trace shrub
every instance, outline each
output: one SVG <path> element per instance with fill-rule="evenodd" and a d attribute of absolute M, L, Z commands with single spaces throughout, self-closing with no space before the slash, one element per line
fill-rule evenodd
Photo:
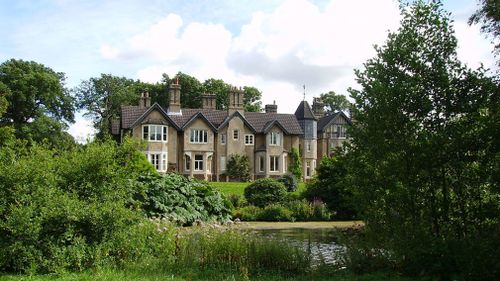
<path fill-rule="evenodd" d="M 286 188 L 287 188 L 288 192 L 294 192 L 297 188 L 297 181 L 296 177 L 292 174 L 286 174 L 280 178 L 279 179 L 280 182 L 283 183 Z"/>
<path fill-rule="evenodd" d="M 220 192 L 206 183 L 186 178 L 177 174 L 167 174 L 163 176 L 148 175 L 140 176 L 137 182 L 131 182 L 134 187 L 130 188 L 136 190 L 136 200 L 142 203 L 142 208 L 149 217 L 162 217 L 182 225 L 191 225 L 194 221 L 214 222 L 212 221 L 225 222 L 231 218 L 230 213 L 230 204 Z"/>
<path fill-rule="evenodd" d="M 236 155 L 231 155 L 228 160 L 227 165 L 226 175 L 230 177 L 232 179 L 234 179 L 241 182 L 246 182 L 250 181 L 250 166 L 248 157 L 246 155 L 242 155 L 234 154 Z"/>
<path fill-rule="evenodd" d="M 290 164 L 289 169 L 290 173 L 294 175 L 299 182 L 302 178 L 302 167 L 300 154 L 298 149 L 294 147 L 293 147 L 290 152 Z"/>
<path fill-rule="evenodd" d="M 233 217 L 241 219 L 243 221 L 254 221 L 258 219 L 260 215 L 261 209 L 261 208 L 251 205 L 238 209 L 236 209 L 233 213 Z"/>
<path fill-rule="evenodd" d="M 325 203 L 332 212 L 336 213 L 336 218 L 348 220 L 355 219 L 357 216 L 353 202 L 353 194 L 346 182 L 347 172 L 347 160 L 338 150 L 338 156 L 334 157 L 324 157 L 320 163 L 317 170 L 317 178 L 311 182 L 307 184 L 306 189 L 302 195 L 307 199 L 312 202 L 316 200 L 320 200 Z"/>
<path fill-rule="evenodd" d="M 293 212 L 293 215 L 297 221 L 307 221 L 309 220 L 313 217 L 314 213 L 313 209 L 310 203 L 306 200 L 293 200 L 286 203 L 286 207 L 292 212 Z"/>
<path fill-rule="evenodd" d="M 258 220 L 267 221 L 295 221 L 294 215 L 292 211 L 281 205 L 277 204 L 266 205 L 258 215 Z"/>
<path fill-rule="evenodd" d="M 118 148 L 113 142 L 87 144 L 83 147 L 68 151 L 56 151 L 35 145 L 29 149 L 16 148 L 17 150 L 6 147 L 2 148 L 2 155 L 9 156 L 0 158 L 0 272 L 51 272 L 61 270 L 82 270 L 108 263 L 118 263 L 127 258 L 134 258 L 130 255 L 124 256 L 116 249 L 126 249 L 125 240 L 119 238 L 140 222 L 140 216 L 125 207 L 127 196 L 124 186 L 126 174 L 119 163 Z"/>
<path fill-rule="evenodd" d="M 285 187 L 282 183 L 272 179 L 267 178 L 257 180 L 245 188 L 244 192 L 245 198 L 248 203 L 259 207 L 263 207 L 270 204 L 282 202 L 285 197 L 287 193 Z"/>
<path fill-rule="evenodd" d="M 245 203 L 244 198 L 241 196 L 237 194 L 230 194 L 227 198 L 231 203 L 233 208 L 238 208 L 242 207 Z"/>

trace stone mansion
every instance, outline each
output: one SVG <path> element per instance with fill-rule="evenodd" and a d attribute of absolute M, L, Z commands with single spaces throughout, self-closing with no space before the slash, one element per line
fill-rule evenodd
<path fill-rule="evenodd" d="M 255 179 L 266 177 L 278 177 L 287 173 L 290 159 L 288 154 L 292 148 L 297 148 L 300 154 L 304 179 L 310 179 L 314 174 L 316 166 L 324 155 L 329 155 L 333 149 L 346 141 L 346 128 L 352 121 L 342 112 L 324 115 L 324 106 L 319 98 L 314 98 L 312 109 L 307 101 L 300 102 L 294 114 L 277 114 L 277 104 L 265 105 L 265 112 L 245 112 L 243 108 L 243 91 L 233 87 L 229 94 L 228 110 L 216 110 L 216 96 L 211 94 L 203 94 L 203 107 L 199 109 L 180 108 L 181 85 L 174 83 L 169 86 L 169 106 L 165 108 L 156 103 L 152 104 L 148 93 L 142 93 L 138 106 L 121 106 L 121 118 L 112 121 L 112 134 L 121 139 L 127 134 L 147 141 L 146 155 L 148 159 L 159 172 L 175 172 L 191 177 L 214 181 L 223 181 L 228 180 L 225 175 L 228 159 L 235 154 L 245 155 L 249 158 L 251 176 Z"/>

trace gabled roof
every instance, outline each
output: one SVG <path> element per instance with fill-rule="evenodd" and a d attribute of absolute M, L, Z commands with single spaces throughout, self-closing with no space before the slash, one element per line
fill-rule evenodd
<path fill-rule="evenodd" d="M 250 112 L 245 112 L 245 117 L 251 125 L 255 128 L 256 132 L 261 133 L 265 133 L 266 125 L 269 125 L 269 122 L 277 120 L 280 124 L 288 134 L 295 135 L 300 135 L 304 133 L 294 114 L 280 114 L 276 113 L 268 114 L 270 113 Z"/>
<path fill-rule="evenodd" d="M 351 122 L 350 118 L 345 115 L 346 114 L 341 111 L 322 117 L 318 122 L 317 129 L 319 133 L 322 133 L 326 127 L 330 126 L 334 121 L 336 119 L 339 117 L 343 117 L 347 120 L 348 124 L 351 124 Z"/>
<path fill-rule="evenodd" d="M 134 127 L 140 124 L 149 114 L 155 110 L 156 110 L 161 113 L 164 118 L 178 130 L 181 128 L 175 124 L 164 109 L 157 103 L 154 103 L 151 107 L 147 108 L 130 126 L 130 127 Z"/>
<path fill-rule="evenodd" d="M 295 112 L 295 115 L 298 120 L 317 120 L 317 118 L 315 117 L 311 108 L 307 101 L 306 102 L 305 100 L 300 103 Z"/>
<path fill-rule="evenodd" d="M 248 121 L 239 111 L 235 111 L 231 116 L 226 117 L 226 118 L 222 124 L 220 124 L 218 128 L 219 130 L 228 124 L 231 119 L 235 117 L 240 117 L 243 121 L 246 126 L 251 129 L 253 133 L 256 133 L 257 131 L 255 129 Z"/>
<path fill-rule="evenodd" d="M 300 126 L 295 115 L 291 114 L 286 114 L 255 112 L 245 112 L 243 117 L 239 112 L 229 116 L 227 111 L 208 109 L 193 109 L 181 108 L 182 115 L 168 115 L 166 109 L 156 103 L 149 108 L 142 108 L 138 106 L 122 106 L 122 128 L 129 129 L 137 125 L 151 112 L 152 108 L 156 109 L 162 113 L 166 120 L 170 121 L 177 130 L 182 130 L 186 125 L 194 120 L 193 118 L 202 118 L 215 128 L 221 128 L 223 124 L 235 116 L 241 116 L 247 126 L 252 129 L 256 133 L 264 133 L 266 125 L 269 125 L 269 122 L 276 120 L 287 134 L 296 135 L 304 134 Z"/>
<path fill-rule="evenodd" d="M 207 123 L 212 130 L 212 131 L 216 132 L 217 130 L 217 129 L 205 116 L 202 112 L 199 112 L 195 114 L 183 125 L 184 126 L 180 129 L 184 130 L 193 122 L 197 119 L 201 119 Z"/>
<path fill-rule="evenodd" d="M 264 127 L 263 133 L 264 132 L 266 135 L 272 128 L 272 127 L 276 126 L 280 128 L 283 131 L 288 134 L 290 134 L 289 133 L 283 125 L 277 120 L 271 120 L 273 121 L 269 121 Z"/>

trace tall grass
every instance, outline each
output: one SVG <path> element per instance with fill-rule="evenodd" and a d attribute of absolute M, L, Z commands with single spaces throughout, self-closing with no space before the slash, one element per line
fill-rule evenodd
<path fill-rule="evenodd" d="M 311 263 L 311 258 L 310 254 L 303 250 L 292 246 L 283 241 L 269 240 L 237 230 L 231 229 L 197 228 L 193 228 L 178 234 L 174 266 L 181 271 L 192 268 L 211 269 L 246 273 L 252 275 L 267 271 L 275 271 L 286 275 L 291 274 L 303 273 L 310 269 Z"/>

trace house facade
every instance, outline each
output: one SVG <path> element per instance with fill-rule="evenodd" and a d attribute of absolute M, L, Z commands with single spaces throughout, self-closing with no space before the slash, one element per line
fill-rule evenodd
<path fill-rule="evenodd" d="M 202 109 L 180 108 L 181 85 L 174 83 L 169 87 L 169 106 L 165 108 L 156 103 L 152 104 L 148 93 L 142 93 L 138 106 L 122 106 L 120 119 L 112 121 L 112 134 L 121 139 L 126 135 L 145 140 L 147 144 L 145 154 L 154 167 L 161 172 L 175 172 L 191 177 L 213 181 L 227 181 L 226 173 L 228 159 L 233 155 L 247 155 L 250 165 L 250 174 L 253 179 L 268 177 L 279 177 L 287 173 L 291 161 L 289 155 L 292 148 L 299 149 L 304 179 L 308 179 L 313 176 L 317 164 L 323 155 L 329 155 L 332 149 L 346 141 L 345 129 L 350 123 L 349 118 L 342 113 L 324 115 L 319 99 L 315 99 L 313 104 L 314 112 L 306 101 L 302 101 L 294 114 L 278 114 L 276 104 L 265 105 L 265 112 L 245 112 L 243 105 L 243 90 L 232 87 L 229 97 L 228 110 L 216 110 L 216 95 L 206 94 L 202 96 Z"/>

